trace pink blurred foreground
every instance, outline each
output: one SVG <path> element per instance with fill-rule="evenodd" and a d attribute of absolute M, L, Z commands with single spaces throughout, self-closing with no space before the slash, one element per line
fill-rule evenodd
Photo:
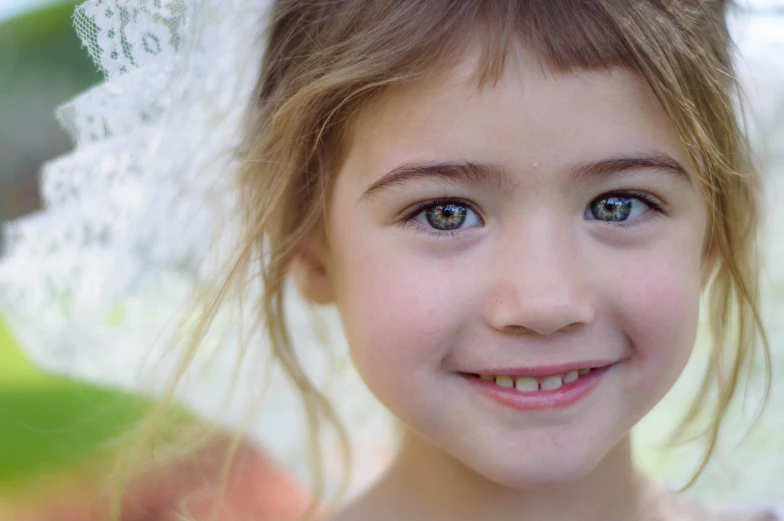
<path fill-rule="evenodd" d="M 208 521 L 213 512 L 228 439 L 224 438 L 212 444 L 189 459 L 143 475 L 132 481 L 124 498 L 121 521 L 181 521 L 185 519 Z M 309 497 L 305 490 L 286 473 L 248 443 L 244 443 L 237 452 L 217 521 L 293 521 L 307 510 Z M 61 477 L 46 484 L 37 486 L 34 494 L 8 504 L 0 500 L 0 521 L 107 521 L 108 503 L 100 470 L 86 473 L 80 472 L 77 479 Z"/>

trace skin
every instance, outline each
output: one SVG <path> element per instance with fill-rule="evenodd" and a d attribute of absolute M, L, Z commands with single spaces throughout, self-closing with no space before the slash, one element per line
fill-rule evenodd
<path fill-rule="evenodd" d="M 523 49 L 511 60 L 499 84 L 479 90 L 473 80 L 479 48 L 473 48 L 458 65 L 435 81 L 392 92 L 360 115 L 334 185 L 324 239 L 307 244 L 293 266 L 293 275 L 304 295 L 317 302 L 338 304 L 356 369 L 377 398 L 406 425 L 400 456 L 383 479 L 335 519 L 508 520 L 512 514 L 518 519 L 596 521 L 662 518 L 664 495 L 636 473 L 631 457 L 629 431 L 670 389 L 687 362 L 696 334 L 699 296 L 706 266 L 707 209 L 676 132 L 648 87 L 633 73 L 620 69 L 554 74 L 546 71 Z M 464 375 L 490 368 L 534 367 L 601 360 L 614 363 L 596 388 L 582 400 L 563 409 L 523 412 L 498 403 L 479 393 Z M 422 175 L 365 193 L 402 163 L 467 162 L 497 166 L 504 178 L 464 180 Z M 645 154 L 666 157 L 684 166 L 685 174 L 662 168 L 641 167 L 574 179 L 574 171 L 586 163 Z M 456 234 L 438 234 L 417 205 L 442 197 L 466 208 L 467 221 Z M 632 217 L 620 223 L 597 219 L 590 209 L 612 192 L 642 193 L 660 207 L 634 199 Z M 665 517 L 690 519 L 685 507 L 675 506 Z"/>

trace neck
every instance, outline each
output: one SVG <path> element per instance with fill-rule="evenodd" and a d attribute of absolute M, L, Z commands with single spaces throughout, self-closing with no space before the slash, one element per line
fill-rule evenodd
<path fill-rule="evenodd" d="M 552 487 L 527 490 L 510 489 L 491 482 L 413 433 L 407 432 L 399 457 L 382 480 L 358 503 L 356 512 L 372 512 L 375 519 L 381 519 L 379 512 L 387 512 L 395 519 L 460 521 L 464 520 L 507 521 L 512 516 L 516 519 L 534 519 L 538 521 L 563 521 L 568 520 L 593 521 L 637 520 L 651 498 L 652 487 L 635 471 L 632 461 L 630 440 L 627 436 L 587 475 L 576 481 Z"/>

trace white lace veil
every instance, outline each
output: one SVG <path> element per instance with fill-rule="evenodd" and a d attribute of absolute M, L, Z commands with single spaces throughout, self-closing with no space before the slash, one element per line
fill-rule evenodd
<path fill-rule="evenodd" d="M 149 348 L 164 347 L 174 330 L 168 317 L 181 316 L 195 288 L 211 280 L 238 232 L 233 210 L 236 198 L 234 179 L 238 159 L 233 152 L 240 139 L 239 130 L 258 76 L 263 41 L 262 27 L 269 0 L 88 0 L 76 9 L 74 20 L 78 34 L 107 79 L 64 105 L 56 114 L 76 144 L 74 151 L 45 165 L 41 177 L 45 210 L 6 225 L 5 256 L 0 264 L 0 305 L 7 321 L 35 361 L 46 370 L 137 390 Z M 234 381 L 232 362 L 243 331 L 233 313 L 220 316 L 217 332 L 205 345 L 206 355 L 196 364 L 199 377 L 182 398 L 198 411 L 211 415 L 226 411 L 220 398 L 229 381 Z M 353 373 L 346 368 L 346 378 L 331 389 L 358 445 L 366 477 L 383 460 L 390 436 L 384 417 Z M 273 385 L 275 399 L 252 430 L 295 471 L 304 471 L 306 463 L 300 450 L 303 430 L 295 397 L 282 383 Z M 749 50 L 747 77 L 783 74 L 765 64 L 784 55 L 784 44 L 771 29 L 768 39 L 758 39 L 762 33 L 740 28 L 741 48 Z M 245 362 L 236 380 L 239 398 L 224 416 L 231 422 L 240 421 L 251 390 L 257 388 L 264 362 Z M 780 81 L 757 82 L 757 97 L 767 110 L 757 112 L 765 128 L 768 108 L 781 103 Z M 316 343 L 303 306 L 295 300 L 292 305 L 292 325 L 305 346 Z M 318 349 L 303 349 L 303 358 L 317 374 L 327 366 Z"/>
<path fill-rule="evenodd" d="M 48 369 L 113 383 L 130 376 L 127 365 L 140 349 L 133 337 L 150 317 L 160 325 L 160 314 L 202 278 L 205 250 L 221 219 L 231 216 L 233 149 L 237 144 L 239 125 L 248 103 L 260 63 L 261 21 L 267 2 L 254 0 L 90 0 L 77 8 L 74 17 L 77 33 L 107 79 L 59 108 L 57 117 L 76 142 L 74 151 L 45 165 L 40 178 L 46 210 L 9 224 L 1 278 L 7 316 L 37 362 Z M 144 301 L 140 308 L 133 308 L 137 298 Z M 123 323 L 122 334 L 117 335 L 117 324 Z"/>
<path fill-rule="evenodd" d="M 44 165 L 41 176 L 44 210 L 6 225 L 5 255 L 0 265 L 0 307 L 11 328 L 37 364 L 46 370 L 120 387 L 153 392 L 165 383 L 167 370 L 156 380 L 147 374 L 179 331 L 175 326 L 192 308 L 195 289 L 214 281 L 237 237 L 235 174 L 239 160 L 234 151 L 241 139 L 240 130 L 259 73 L 268 0 L 90 0 L 77 7 L 73 21 L 85 47 L 107 79 L 59 108 L 57 118 L 73 137 L 75 150 Z M 248 357 L 237 376 L 234 364 L 245 331 L 236 308 L 228 305 L 202 348 L 180 397 L 195 410 L 233 425 L 244 421 L 260 380 L 268 380 L 271 387 L 261 415 L 250 428 L 277 457 L 304 476 L 308 464 L 302 453 L 305 430 L 297 398 L 277 372 L 267 376 L 263 348 Z M 307 369 L 339 396 L 343 417 L 354 418 L 352 432 L 362 451 L 362 439 L 374 441 L 368 453 L 377 454 L 376 441 L 389 439 L 383 416 L 347 364 L 345 350 L 338 346 L 338 362 L 346 377 L 335 383 L 324 370 L 335 365 L 318 348 L 306 308 L 292 292 L 290 316 Z M 234 382 L 236 391 L 228 408 L 223 398 Z M 377 468 L 367 457 L 360 475 Z M 260 287 L 248 289 L 248 299 L 259 296 Z M 245 324 L 253 323 L 245 309 Z"/>

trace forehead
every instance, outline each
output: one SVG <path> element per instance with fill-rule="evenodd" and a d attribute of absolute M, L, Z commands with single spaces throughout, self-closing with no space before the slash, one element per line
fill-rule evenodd
<path fill-rule="evenodd" d="M 526 168 L 533 163 L 555 169 L 579 162 L 600 160 L 609 155 L 655 150 L 669 154 L 686 164 L 686 159 L 676 133 L 660 104 L 642 78 L 623 68 L 594 71 L 579 70 L 567 73 L 554 73 L 522 48 L 517 48 L 498 83 L 479 88 L 475 74 L 481 54 L 477 48 L 469 50 L 455 66 L 414 85 L 392 89 L 360 113 L 352 129 L 341 174 L 370 182 L 401 163 L 409 161 L 462 160 L 503 164 L 511 170 Z"/>

